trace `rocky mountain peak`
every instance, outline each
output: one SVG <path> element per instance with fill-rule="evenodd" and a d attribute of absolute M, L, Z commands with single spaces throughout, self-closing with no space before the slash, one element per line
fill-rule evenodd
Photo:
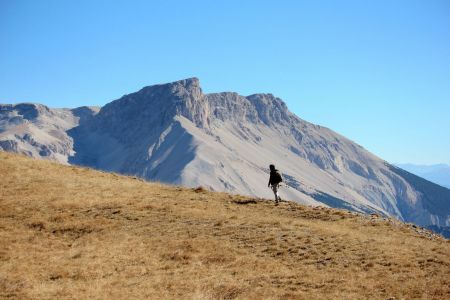
<path fill-rule="evenodd" d="M 70 110 L 73 114 L 74 116 L 79 118 L 79 123 L 82 123 L 91 119 L 98 113 L 100 109 L 99 107 L 91 106 L 83 106 L 81 107 L 75 108 Z"/>
<path fill-rule="evenodd" d="M 227 92 L 225 93 L 215 93 L 206 95 L 213 118 L 223 121 L 242 122 L 250 122 L 254 124 L 263 123 L 268 126 L 274 126 L 277 124 L 285 125 L 291 123 L 291 116 L 285 103 L 280 99 L 271 94 L 256 94 L 245 97 L 233 92 Z"/>
<path fill-rule="evenodd" d="M 290 114 L 286 105 L 285 102 L 271 94 L 254 94 L 246 97 L 254 107 L 258 114 L 259 119 L 264 123 L 269 126 L 275 123 L 284 124 L 288 123 L 290 120 Z"/>
<path fill-rule="evenodd" d="M 202 91 L 201 91 L 199 79 L 195 77 L 185 79 L 169 83 L 147 86 L 141 89 L 138 93 L 145 95 L 147 99 L 151 98 L 159 94 L 164 94 L 168 95 L 170 94 L 174 96 L 171 100 L 177 100 L 176 96 L 179 96 L 181 100 L 188 94 L 192 94 L 196 98 L 202 95 Z"/>
<path fill-rule="evenodd" d="M 21 103 L 13 105 L 9 104 L 4 105 L 0 105 L 0 114 L 14 114 L 23 119 L 28 120 L 33 120 L 37 118 L 41 115 L 47 115 L 51 114 L 50 109 L 46 106 L 41 104 L 29 103 Z"/>
<path fill-rule="evenodd" d="M 169 83 L 149 86 L 143 88 L 137 92 L 126 95 L 104 106 L 89 125 L 96 129 L 101 128 L 110 132 L 112 136 L 121 140 L 125 137 L 131 134 L 136 138 L 151 129 L 167 127 L 172 121 L 175 116 L 182 116 L 188 119 L 194 123 L 199 127 L 208 127 L 209 106 L 207 104 L 198 79 L 194 77 Z M 130 134 L 130 128 L 139 128 Z"/>
<path fill-rule="evenodd" d="M 193 77 L 173 82 L 148 86 L 143 88 L 137 92 L 126 95 L 104 106 L 98 114 L 103 123 L 112 123 L 116 124 L 125 123 L 129 124 L 131 119 L 142 124 L 147 124 L 151 127 L 170 123 L 174 116 L 182 116 L 193 122 L 198 128 L 208 128 L 211 122 L 218 121 L 225 121 L 238 122 L 247 121 L 253 123 L 263 123 L 269 126 L 280 124 L 286 125 L 290 122 L 291 116 L 285 103 L 279 98 L 271 94 L 255 94 L 245 97 L 233 92 L 203 94 L 198 77 Z M 120 122 L 108 122 L 109 119 L 120 119 Z"/>
<path fill-rule="evenodd" d="M 200 82 L 198 78 L 196 77 L 190 77 L 192 78 L 188 78 L 177 81 L 168 84 L 175 85 L 180 85 L 185 87 L 186 88 L 200 88 Z"/>

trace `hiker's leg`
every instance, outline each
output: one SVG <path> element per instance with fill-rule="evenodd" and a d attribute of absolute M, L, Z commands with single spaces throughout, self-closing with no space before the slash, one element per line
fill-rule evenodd
<path fill-rule="evenodd" d="M 280 198 L 278 187 L 279 189 L 279 183 L 277 186 L 277 193 L 276 194 L 278 198 L 278 201 L 281 201 L 281 196 Z"/>
<path fill-rule="evenodd" d="M 271 188 L 274 194 L 275 198 L 275 201 L 277 199 L 276 195 L 276 191 L 274 185 L 271 185 Z"/>
<path fill-rule="evenodd" d="M 273 186 L 272 184 L 273 193 L 274 191 L 275 200 L 277 203 L 279 198 L 278 191 L 278 186 L 279 185 L 275 184 Z"/>

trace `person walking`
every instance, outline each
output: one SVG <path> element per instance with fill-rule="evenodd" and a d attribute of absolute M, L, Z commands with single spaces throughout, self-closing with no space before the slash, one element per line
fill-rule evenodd
<path fill-rule="evenodd" d="M 281 175 L 279 171 L 277 170 L 273 164 L 270 164 L 269 168 L 270 170 L 270 176 L 268 184 L 268 187 L 271 187 L 272 191 L 273 190 L 275 197 L 275 205 L 279 205 L 277 204 L 281 201 L 281 197 L 279 195 L 278 189 L 280 184 L 283 180 Z"/>

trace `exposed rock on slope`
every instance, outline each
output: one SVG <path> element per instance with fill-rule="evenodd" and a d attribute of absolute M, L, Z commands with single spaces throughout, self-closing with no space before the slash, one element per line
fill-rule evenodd
<path fill-rule="evenodd" d="M 75 109 L 51 109 L 41 104 L 24 103 L 15 105 L 6 105 L 0 104 L 0 149 L 25 154 L 29 156 L 54 160 L 64 163 L 68 163 L 68 157 L 73 155 L 73 141 L 67 134 L 67 130 L 77 125 L 82 121 L 90 119 L 98 112 L 99 108 L 93 107 L 82 107 Z"/>
<path fill-rule="evenodd" d="M 61 155 L 66 159 L 68 154 L 70 163 L 84 165 L 100 169 L 135 175 L 148 179 L 191 186 L 203 185 L 211 189 L 271 198 L 271 191 L 265 187 L 268 178 L 267 169 L 269 163 L 275 163 L 283 173 L 289 188 L 284 188 L 281 193 L 285 198 L 307 204 L 326 205 L 359 211 L 390 215 L 425 226 L 429 225 L 450 226 L 450 190 L 438 186 L 388 164 L 348 139 L 326 128 L 306 122 L 290 112 L 282 100 L 270 94 L 257 94 L 245 97 L 234 93 L 203 94 L 198 79 L 193 78 L 166 84 L 146 87 L 139 91 L 125 96 L 102 107 L 98 114 L 91 113 L 85 118 L 69 122 L 72 126 L 60 127 L 60 142 L 69 149 Z M 74 117 L 74 111 L 55 111 L 47 109 L 54 121 L 64 120 L 58 113 L 66 112 L 69 119 Z M 20 125 L 5 127 L 4 132 L 10 132 Z M 15 151 L 14 146 L 7 144 L 4 149 Z M 2 119 L 11 120 L 15 115 L 11 113 Z M 48 132 L 51 125 L 40 129 Z"/>

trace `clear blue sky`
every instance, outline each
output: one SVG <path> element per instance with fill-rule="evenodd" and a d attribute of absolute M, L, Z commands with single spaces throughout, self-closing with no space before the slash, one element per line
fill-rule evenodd
<path fill-rule="evenodd" d="M 450 163 L 450 0 L 324 1 L 180 1 L 96 1 L 38 1 L 0 0 L 0 103 L 37 102 L 53 107 L 75 107 L 83 105 L 102 105 L 147 85 L 168 82 L 194 76 L 199 77 L 205 92 L 234 91 L 244 95 L 260 92 L 270 92 L 285 100 L 289 108 L 301 118 L 330 128 L 352 139 L 377 155 L 391 162 L 405 162 L 425 164 Z"/>

